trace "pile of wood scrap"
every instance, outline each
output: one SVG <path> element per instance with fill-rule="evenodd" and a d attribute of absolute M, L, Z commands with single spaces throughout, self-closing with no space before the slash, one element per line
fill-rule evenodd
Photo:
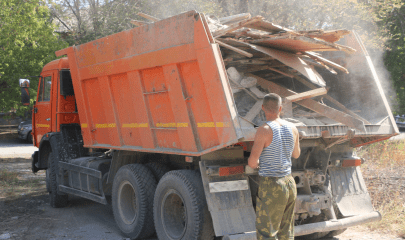
<path fill-rule="evenodd" d="M 333 74 L 349 74 L 348 70 L 344 67 L 323 57 L 317 52 L 334 51 L 340 51 L 346 54 L 351 54 L 357 51 L 353 48 L 335 43 L 351 32 L 347 30 L 325 31 L 321 30 L 303 31 L 295 31 L 285 28 L 264 20 L 260 15 L 252 18 L 250 14 L 246 13 L 222 18 L 205 17 L 212 35 L 221 48 L 222 55 L 226 68 L 240 119 L 245 123 L 258 126 L 264 123 L 265 117 L 261 109 L 263 96 L 268 93 L 278 93 L 283 99 L 283 109 L 282 118 L 301 126 L 343 125 L 360 130 L 365 132 L 365 125 L 370 123 L 327 94 L 329 88 L 322 76 L 316 69 L 321 69 Z M 139 15 L 153 22 L 160 20 L 159 19 L 139 12 Z M 130 22 L 138 27 L 149 23 L 135 20 Z M 335 107 L 328 106 L 324 103 L 324 99 Z"/>
<path fill-rule="evenodd" d="M 273 92 L 279 94 L 283 99 L 283 118 L 302 126 L 342 124 L 360 130 L 365 131 L 364 124 L 370 123 L 349 109 L 327 94 L 329 87 L 317 69 L 334 74 L 349 74 L 348 70 L 344 67 L 323 57 L 317 52 L 334 51 L 342 51 L 346 54 L 351 54 L 357 51 L 353 48 L 336 43 L 340 39 L 351 32 L 347 30 L 325 31 L 321 30 L 305 31 L 294 31 L 266 21 L 261 16 L 253 17 L 249 14 L 241 14 L 233 16 L 217 19 L 206 17 L 212 35 L 220 46 L 223 58 L 227 71 L 239 115 L 244 121 L 260 126 L 265 120 L 264 114 L 261 110 L 262 100 L 265 94 Z M 325 105 L 323 99 L 332 104 L 335 108 Z"/>

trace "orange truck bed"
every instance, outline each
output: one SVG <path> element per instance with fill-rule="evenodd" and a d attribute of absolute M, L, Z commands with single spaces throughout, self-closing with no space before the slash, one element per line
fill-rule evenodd
<path fill-rule="evenodd" d="M 237 113 L 219 47 L 214 41 L 202 14 L 192 11 L 168 19 L 115 34 L 78 46 L 73 46 L 56 52 L 57 56 L 67 55 L 72 77 L 85 147 L 168 153 L 197 156 L 237 143 L 243 135 L 237 119 Z"/>

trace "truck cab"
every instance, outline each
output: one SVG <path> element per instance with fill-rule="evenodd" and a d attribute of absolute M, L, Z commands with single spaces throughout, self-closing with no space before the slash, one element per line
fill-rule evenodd
<path fill-rule="evenodd" d="M 34 154 L 33 168 L 37 170 L 45 169 L 49 166 L 46 165 L 46 160 L 42 161 L 44 164 L 38 166 L 38 153 L 45 148 L 49 148 L 49 143 L 48 141 L 51 135 L 61 131 L 61 126 L 66 125 L 78 126 L 80 123 L 76 105 L 76 101 L 73 89 L 72 80 L 69 68 L 69 64 L 67 58 L 60 58 L 45 65 L 40 75 L 40 80 L 38 86 L 37 97 L 32 110 L 32 126 L 33 144 L 41 150 Z M 47 158 L 47 154 L 43 154 L 42 158 Z"/>

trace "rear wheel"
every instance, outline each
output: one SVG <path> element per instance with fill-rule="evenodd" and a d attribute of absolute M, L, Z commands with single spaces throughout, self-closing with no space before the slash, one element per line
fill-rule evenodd
<path fill-rule="evenodd" d="M 50 184 L 50 167 L 48 167 L 48 169 L 46 171 L 46 188 L 48 193 L 52 192 L 51 191 Z"/>
<path fill-rule="evenodd" d="M 120 168 L 114 179 L 112 189 L 112 204 L 114 217 L 117 224 L 123 233 L 127 236 L 134 239 L 140 239 L 150 237 L 154 232 L 154 224 L 152 216 L 153 212 L 153 198 L 156 187 L 156 182 L 150 170 L 146 167 L 139 164 L 129 164 Z"/>
<path fill-rule="evenodd" d="M 172 171 L 164 175 L 157 187 L 154 200 L 154 217 L 157 235 L 160 240 L 191 240 L 202 239 L 206 240 L 213 239 L 214 235 L 211 217 L 207 207 L 201 177 L 197 172 L 189 170 L 180 170 L 176 171 Z"/>
<path fill-rule="evenodd" d="M 68 195 L 59 193 L 58 189 L 57 176 L 58 169 L 57 168 L 55 160 L 53 158 L 53 154 L 54 153 L 50 152 L 48 158 L 48 168 L 47 173 L 49 172 L 49 179 L 48 183 L 50 192 L 49 191 L 50 197 L 50 203 L 51 207 L 58 208 L 66 207 L 68 203 Z"/>
<path fill-rule="evenodd" d="M 150 171 L 151 169 L 151 171 L 155 178 L 157 182 L 158 183 L 163 176 L 168 172 L 170 171 L 169 167 L 161 163 L 153 162 L 149 162 L 151 163 L 146 163 L 145 166 L 147 166 Z"/>

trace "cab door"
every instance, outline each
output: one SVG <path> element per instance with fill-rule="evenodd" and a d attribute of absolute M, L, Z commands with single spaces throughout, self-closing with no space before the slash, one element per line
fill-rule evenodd
<path fill-rule="evenodd" d="M 39 147 L 39 144 L 42 138 L 46 133 L 51 132 L 52 126 L 52 104 L 51 97 L 52 87 L 54 80 L 54 72 L 46 72 L 41 75 L 38 91 L 37 99 L 36 103 L 34 107 L 34 120 L 35 125 L 33 126 L 35 129 L 34 134 L 36 146 Z"/>

